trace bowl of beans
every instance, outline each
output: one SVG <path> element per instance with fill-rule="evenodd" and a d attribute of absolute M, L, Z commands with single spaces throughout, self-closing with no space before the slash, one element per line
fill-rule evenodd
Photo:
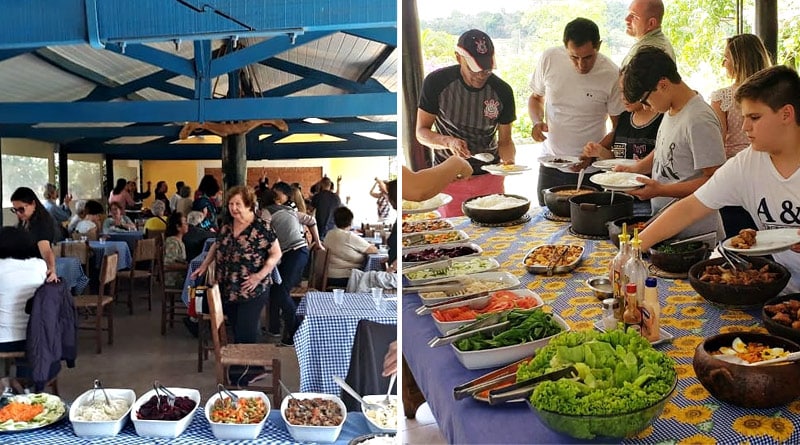
<path fill-rule="evenodd" d="M 280 407 L 282 417 L 291 436 L 298 442 L 315 442 L 328 443 L 335 442 L 339 436 L 347 416 L 346 406 L 340 398 L 334 395 L 319 393 L 293 393 L 283 399 Z"/>

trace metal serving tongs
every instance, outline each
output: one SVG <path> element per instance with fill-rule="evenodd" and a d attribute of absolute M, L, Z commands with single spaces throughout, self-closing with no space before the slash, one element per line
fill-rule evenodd
<path fill-rule="evenodd" d="M 516 380 L 516 371 L 520 364 L 528 362 L 532 357 L 527 357 L 523 359 L 496 370 L 490 372 L 482 376 L 453 388 L 453 395 L 455 400 L 459 400 L 471 397 L 493 387 L 503 384 L 513 384 Z"/>
<path fill-rule="evenodd" d="M 404 274 L 421 270 L 427 269 L 438 270 L 451 268 L 453 261 L 450 257 L 446 259 L 438 259 L 433 261 L 412 265 L 414 266 L 403 267 L 403 272 Z"/>
<path fill-rule="evenodd" d="M 402 293 L 429 292 L 440 291 L 444 292 L 451 291 L 457 291 L 462 289 L 467 285 L 475 281 L 473 279 L 467 276 L 456 276 L 458 277 L 441 278 L 422 285 L 414 286 L 403 286 Z"/>
<path fill-rule="evenodd" d="M 508 311 L 491 314 L 476 321 L 462 326 L 456 329 L 447 332 L 447 335 L 437 337 L 432 339 L 427 343 L 431 347 L 437 347 L 449 344 L 461 339 L 469 337 L 477 333 L 484 332 L 492 332 L 503 328 L 509 325 L 510 321 L 499 321 L 505 316 Z"/>
<path fill-rule="evenodd" d="M 489 391 L 488 398 L 489 404 L 494 405 L 527 398 L 532 392 L 537 384 L 547 380 L 557 380 L 565 377 L 572 378 L 578 375 L 577 369 L 573 366 L 556 371 L 544 374 L 534 378 L 526 380 L 498 389 Z"/>
<path fill-rule="evenodd" d="M 238 401 L 239 397 L 235 394 L 226 388 L 222 384 L 218 384 L 218 387 L 219 399 L 222 400 L 222 395 L 223 393 L 228 396 L 231 400 L 232 405 L 234 405 L 238 404 Z"/>
<path fill-rule="evenodd" d="M 99 379 L 95 379 L 93 383 L 92 404 L 95 404 L 96 398 L 96 393 L 98 389 L 102 392 L 107 406 L 110 406 L 110 400 L 106 392 Z"/>
<path fill-rule="evenodd" d="M 457 297 L 429 305 L 423 305 L 417 308 L 415 312 L 419 315 L 425 315 L 431 313 L 435 310 L 447 309 L 460 306 L 467 305 L 472 309 L 478 310 L 486 307 L 491 299 L 490 294 L 498 291 L 492 290 L 488 291 L 484 291 L 476 294 Z"/>
<path fill-rule="evenodd" d="M 557 265 L 561 260 L 569 251 L 570 247 L 565 245 L 563 250 L 555 256 L 555 259 L 551 259 L 547 269 L 547 276 L 552 276 Z"/>
<path fill-rule="evenodd" d="M 176 398 L 175 394 L 162 385 L 161 385 L 157 379 L 153 384 L 153 386 L 157 401 L 157 409 L 160 409 L 160 404 L 161 400 L 160 396 L 159 391 L 162 392 L 167 399 L 168 405 L 173 408 L 175 403 Z"/>
<path fill-rule="evenodd" d="M 745 271 L 751 268 L 752 264 L 748 261 L 740 256 L 724 248 L 722 242 L 718 242 L 717 249 L 728 264 L 732 269 L 741 271 Z"/>
<path fill-rule="evenodd" d="M 708 241 L 708 246 L 712 246 L 716 244 L 716 232 L 708 232 L 680 240 L 669 243 L 670 246 L 675 246 L 693 242 Z"/>

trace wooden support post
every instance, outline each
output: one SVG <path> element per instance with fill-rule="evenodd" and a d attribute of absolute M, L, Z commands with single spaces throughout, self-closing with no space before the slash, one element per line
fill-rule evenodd
<path fill-rule="evenodd" d="M 223 190 L 227 192 L 231 187 L 239 185 L 246 185 L 246 166 L 247 162 L 246 141 L 246 134 L 233 134 L 222 138 L 222 183 Z"/>
<path fill-rule="evenodd" d="M 770 55 L 773 64 L 777 63 L 777 48 L 778 26 L 778 9 L 777 0 L 755 0 L 755 16 L 756 20 L 755 27 L 755 32 L 762 40 Z"/>

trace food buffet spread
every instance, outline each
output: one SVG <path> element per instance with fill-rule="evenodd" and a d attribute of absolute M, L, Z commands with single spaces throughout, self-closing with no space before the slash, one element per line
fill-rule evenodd
<path fill-rule="evenodd" d="M 621 323 L 614 328 L 603 323 L 602 293 L 586 285 L 595 277 L 609 277 L 609 266 L 619 249 L 607 238 L 584 236 L 570 229 L 570 223 L 547 218 L 548 208 L 531 208 L 528 219 L 490 226 L 462 217 L 439 222 L 433 208 L 427 207 L 413 215 L 417 227 L 444 227 L 460 236 L 449 241 L 415 230 L 404 246 L 443 252 L 455 243 L 476 245 L 483 251 L 458 261 L 419 262 L 420 257 L 409 257 L 412 274 L 403 283 L 421 285 L 418 292 L 406 293 L 403 300 L 403 349 L 406 362 L 449 443 L 581 443 L 589 441 L 636 443 L 771 443 L 800 441 L 800 390 L 793 390 L 794 373 L 799 373 L 800 330 L 800 296 L 778 296 L 788 272 L 776 262 L 749 257 L 749 273 L 708 259 L 708 251 L 686 260 L 698 264 L 696 278 L 681 264 L 676 274 L 655 268 L 647 260 L 648 274 L 657 278 L 656 295 L 660 326 L 651 342 Z M 746 287 L 746 291 L 772 284 L 757 300 L 746 300 L 747 304 L 718 298 L 717 294 L 739 295 L 726 288 L 707 288 L 697 282 L 702 278 L 706 286 Z M 481 263 L 469 257 L 500 265 L 495 271 L 461 275 L 447 271 Z M 683 256 L 698 249 L 697 243 L 664 249 L 660 253 Z M 504 285 L 483 285 L 485 274 L 510 274 Z M 502 350 L 537 343 L 524 357 L 507 354 Z M 464 353 L 484 355 L 465 362 Z M 763 241 L 772 243 L 775 235 L 764 233 Z M 792 243 L 786 240 L 777 248 L 787 249 Z M 757 235 L 751 248 L 759 252 Z"/>

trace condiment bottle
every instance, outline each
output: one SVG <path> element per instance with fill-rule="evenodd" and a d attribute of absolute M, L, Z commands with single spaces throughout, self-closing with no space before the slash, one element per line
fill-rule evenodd
<path fill-rule="evenodd" d="M 636 284 L 636 291 L 637 289 L 636 299 L 639 306 L 643 305 L 644 295 L 645 281 L 649 274 L 647 265 L 642 259 L 642 255 L 640 247 L 641 241 L 638 237 L 638 229 L 634 229 L 634 237 L 631 243 L 631 254 L 623 269 L 623 274 L 627 283 L 632 283 Z"/>
<path fill-rule="evenodd" d="M 641 332 L 642 315 L 639 309 L 636 297 L 637 291 L 637 287 L 635 283 L 628 283 L 626 286 L 626 303 L 623 318 L 624 323 L 626 328 L 632 328 L 638 332 Z"/>
<path fill-rule="evenodd" d="M 627 233 L 627 224 L 623 222 L 622 231 L 619 235 L 619 251 L 616 256 L 612 259 L 610 266 L 609 276 L 612 286 L 613 297 L 616 301 L 615 310 L 615 316 L 618 321 L 622 321 L 625 297 L 625 284 L 627 284 L 623 271 L 624 266 L 630 256 L 629 236 Z"/>
<path fill-rule="evenodd" d="M 657 284 L 657 279 L 653 277 L 649 277 L 645 280 L 644 303 L 641 310 L 642 314 L 642 335 L 651 342 L 660 340 L 660 305 L 658 297 Z"/>
<path fill-rule="evenodd" d="M 615 329 L 618 321 L 616 317 L 615 313 L 617 309 L 617 301 L 613 298 L 607 298 L 602 301 L 603 312 L 602 315 L 602 323 L 603 329 L 607 331 Z"/>

